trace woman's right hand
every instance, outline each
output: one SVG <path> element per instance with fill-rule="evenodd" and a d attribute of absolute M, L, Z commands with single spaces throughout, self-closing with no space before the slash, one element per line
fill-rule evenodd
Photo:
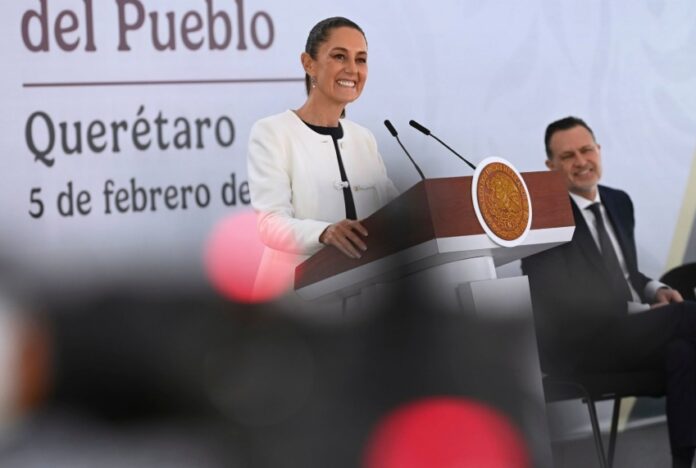
<path fill-rule="evenodd" d="M 357 259 L 361 257 L 361 252 L 367 250 L 367 246 L 361 237 L 367 237 L 368 233 L 362 224 L 356 220 L 344 219 L 342 221 L 332 224 L 325 229 L 320 236 L 319 240 L 322 244 L 335 246 L 348 257 Z"/>

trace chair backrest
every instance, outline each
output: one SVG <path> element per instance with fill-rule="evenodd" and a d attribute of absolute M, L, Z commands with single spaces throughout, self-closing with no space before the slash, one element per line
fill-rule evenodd
<path fill-rule="evenodd" d="M 687 300 L 696 300 L 696 295 L 694 289 L 696 286 L 696 262 L 681 265 L 670 270 L 661 277 L 660 281 L 679 291 L 682 296 Z"/>

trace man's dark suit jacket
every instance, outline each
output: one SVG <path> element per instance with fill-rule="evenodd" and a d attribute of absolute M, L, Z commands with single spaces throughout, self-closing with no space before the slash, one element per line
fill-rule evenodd
<path fill-rule="evenodd" d="M 546 371 L 573 371 L 586 353 L 601 352 L 593 349 L 593 338 L 602 336 L 617 325 L 619 320 L 627 315 L 627 304 L 622 295 L 611 287 L 612 283 L 598 248 L 579 209 L 571 199 L 576 227 L 573 237 L 570 242 L 529 257 L 522 261 L 522 270 L 529 278 L 542 367 Z M 644 288 L 650 279 L 638 271 L 634 232 L 634 218 L 632 201 L 625 192 L 599 185 L 599 193 L 622 249 L 633 287 L 643 300 Z"/>

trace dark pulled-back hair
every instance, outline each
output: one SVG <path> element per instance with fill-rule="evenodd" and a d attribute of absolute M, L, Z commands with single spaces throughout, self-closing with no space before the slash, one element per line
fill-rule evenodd
<path fill-rule="evenodd" d="M 547 158 L 551 159 L 552 153 L 549 145 L 552 137 L 555 132 L 567 130 L 579 126 L 583 127 L 588 130 L 594 140 L 596 141 L 594 133 L 590 127 L 580 118 L 572 116 L 569 116 L 553 122 L 547 126 L 544 139 L 545 147 Z"/>
<path fill-rule="evenodd" d="M 321 45 L 327 41 L 332 30 L 341 27 L 348 27 L 357 30 L 365 37 L 364 31 L 354 22 L 344 17 L 330 17 L 318 22 L 311 30 L 308 35 L 305 47 L 305 52 L 316 60 L 318 51 Z M 311 81 L 309 75 L 305 73 L 305 81 L 307 93 L 311 91 Z"/>

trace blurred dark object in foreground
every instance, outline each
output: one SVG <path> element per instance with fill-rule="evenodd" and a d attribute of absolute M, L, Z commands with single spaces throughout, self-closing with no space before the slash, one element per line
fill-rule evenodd
<path fill-rule="evenodd" d="M 52 344 L 53 382 L 48 403 L 13 432 L 0 447 L 0 466 L 32 466 L 23 462 L 41 452 L 52 460 L 51 466 L 66 466 L 85 460 L 84 450 L 90 451 L 90 462 L 103 466 L 168 466 L 340 468 L 361 466 L 371 432 L 390 410 L 420 398 L 442 395 L 467 397 L 499 409 L 520 431 L 530 451 L 534 455 L 536 426 L 544 422 L 545 412 L 527 390 L 525 358 L 518 350 L 534 336 L 531 323 L 515 319 L 488 321 L 469 315 L 435 310 L 406 294 L 394 299 L 390 308 L 332 324 L 291 318 L 269 307 L 232 304 L 213 297 L 179 297 L 175 295 L 151 297 L 106 297 L 54 307 L 45 315 Z M 110 443 L 100 443 L 98 434 L 105 434 Z M 174 464 L 170 454 L 181 451 Z M 65 441 L 66 425 L 72 437 Z"/>
<path fill-rule="evenodd" d="M 679 291 L 682 296 L 685 300 L 696 300 L 696 262 L 691 263 L 687 263 L 673 268 L 664 274 L 660 279 L 660 281 Z"/>

